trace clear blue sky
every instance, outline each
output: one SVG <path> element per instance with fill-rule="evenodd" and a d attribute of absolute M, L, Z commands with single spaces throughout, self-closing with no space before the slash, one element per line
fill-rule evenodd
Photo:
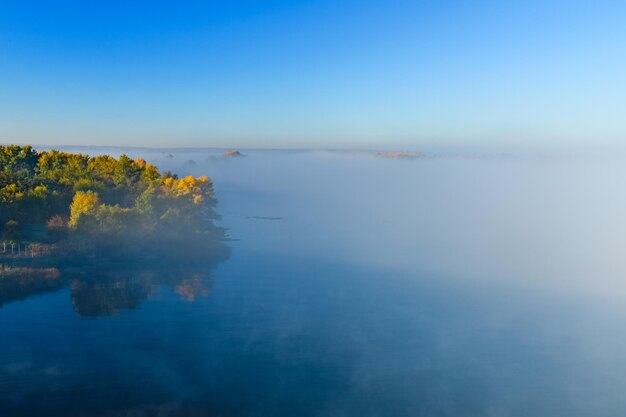
<path fill-rule="evenodd" d="M 619 143 L 626 138 L 626 7 L 623 2 L 583 1 L 370 1 L 366 0 L 308 1 L 54 1 L 0 0 L 0 142 L 155 146 L 322 147 L 385 146 L 419 146 L 425 144 L 518 144 Z"/>

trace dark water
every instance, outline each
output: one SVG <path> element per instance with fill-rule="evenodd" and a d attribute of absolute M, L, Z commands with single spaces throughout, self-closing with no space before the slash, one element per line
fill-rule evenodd
<path fill-rule="evenodd" d="M 626 410 L 626 334 L 623 330 L 626 315 L 618 303 L 606 303 L 577 292 L 524 285 L 503 275 L 500 280 L 481 280 L 407 267 L 405 262 L 392 262 L 389 252 L 400 253 L 415 242 L 385 237 L 394 222 L 363 207 L 369 230 L 338 207 L 353 207 L 360 182 L 353 171 L 334 170 L 336 181 L 315 185 L 307 181 L 296 189 L 278 181 L 257 186 L 277 165 L 268 163 L 267 168 L 234 176 L 232 165 L 205 168 L 217 181 L 224 227 L 230 227 L 232 257 L 210 270 L 126 270 L 89 272 L 45 288 L 38 287 L 5 301 L 0 310 L 0 416 L 572 416 L 616 416 Z M 281 173 L 289 168 L 298 181 L 312 178 L 302 172 L 322 172 L 317 161 L 297 171 L 290 163 L 281 164 Z M 373 263 L 361 260 L 370 257 L 374 240 L 381 254 Z M 318 187 L 336 188 L 332 196 L 318 191 Z M 480 270 L 468 268 L 468 276 Z"/>

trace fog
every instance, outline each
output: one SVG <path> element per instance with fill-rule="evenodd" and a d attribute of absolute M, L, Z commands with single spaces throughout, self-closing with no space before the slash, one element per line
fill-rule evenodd
<path fill-rule="evenodd" d="M 221 226 L 227 229 L 231 256 L 202 274 L 161 263 L 153 270 L 74 270 L 70 276 L 9 292 L 0 311 L 0 378 L 14 382 L 0 386 L 0 415 L 66 415 L 70 403 L 78 415 L 169 415 L 376 416 L 380 415 L 435 416 L 614 416 L 624 409 L 625 336 L 623 332 L 626 263 L 619 252 L 625 242 L 626 196 L 619 185 L 626 176 L 626 156 L 607 153 L 523 152 L 427 152 L 415 158 L 387 158 L 364 151 L 241 151 L 242 156 L 223 156 L 224 149 L 66 149 L 72 151 L 141 157 L 179 175 L 208 175 L 214 180 Z"/>
<path fill-rule="evenodd" d="M 221 150 L 99 150 L 94 152 L 128 153 L 132 156 L 141 156 L 165 169 L 181 174 L 208 175 L 214 180 L 223 226 L 229 228 L 231 238 L 241 240 L 238 244 L 246 249 L 292 257 L 311 258 L 322 256 L 421 277 L 518 286 L 534 289 L 598 297 L 621 298 L 626 296 L 626 258 L 621 253 L 626 244 L 626 194 L 621 185 L 626 178 L 626 157 L 605 152 L 579 153 L 552 151 L 544 153 L 473 153 L 468 151 L 453 153 L 426 153 L 417 158 L 393 159 L 374 157 L 369 152 L 313 151 L 243 151 L 241 157 L 224 157 Z"/>

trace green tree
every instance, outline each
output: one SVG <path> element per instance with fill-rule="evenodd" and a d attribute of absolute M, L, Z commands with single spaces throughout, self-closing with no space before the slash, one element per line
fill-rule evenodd
<path fill-rule="evenodd" d="M 18 222 L 14 220 L 10 220 L 5 223 L 2 231 L 2 235 L 4 240 L 10 241 L 14 241 L 14 242 L 19 240 L 21 236 L 21 231 L 20 226 Z"/>

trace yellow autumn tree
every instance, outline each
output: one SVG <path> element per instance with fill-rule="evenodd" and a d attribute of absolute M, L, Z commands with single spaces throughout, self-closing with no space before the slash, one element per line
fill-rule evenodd
<path fill-rule="evenodd" d="M 198 177 L 188 176 L 180 179 L 176 179 L 171 177 L 165 179 L 163 183 L 166 192 L 170 193 L 179 198 L 187 196 L 196 204 L 203 202 L 207 198 L 212 196 L 213 190 L 211 181 L 205 176 Z"/>
<path fill-rule="evenodd" d="M 74 229 L 78 224 L 80 217 L 87 214 L 94 214 L 100 206 L 100 203 L 98 194 L 92 191 L 78 191 L 74 196 L 73 200 L 70 206 L 70 217 L 69 226 Z"/>

